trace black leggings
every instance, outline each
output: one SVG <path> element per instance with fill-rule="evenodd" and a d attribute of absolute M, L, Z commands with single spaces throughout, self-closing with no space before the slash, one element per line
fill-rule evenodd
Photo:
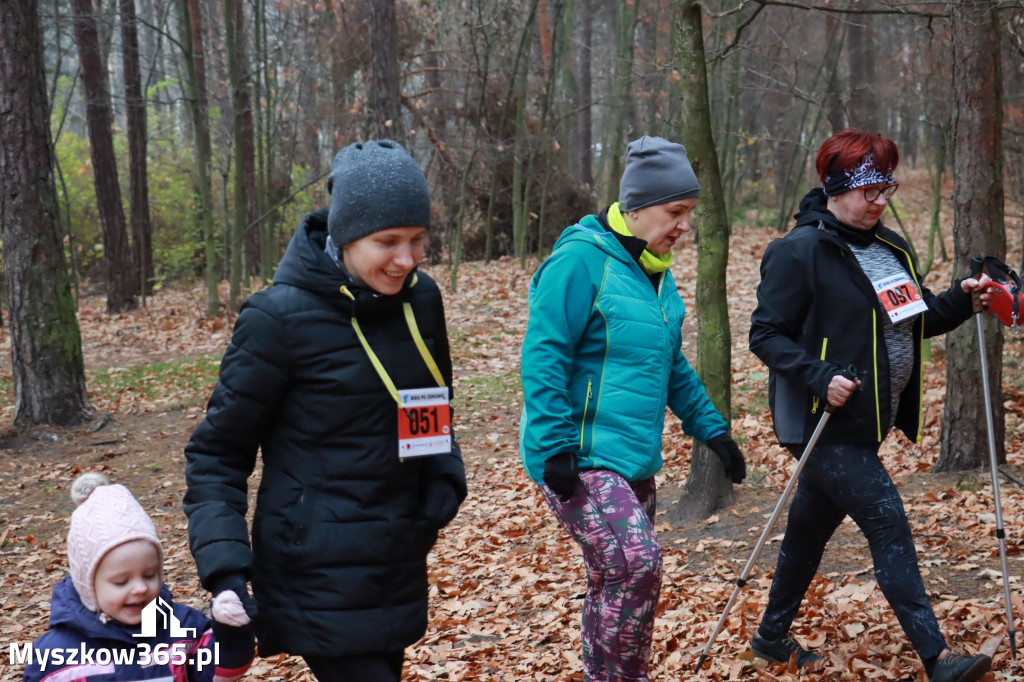
<path fill-rule="evenodd" d="M 776 639 L 786 636 L 818 567 L 827 543 L 847 514 L 854 520 L 868 541 L 878 586 L 888 601 L 904 631 L 922 660 L 937 656 L 947 647 L 923 585 L 911 532 L 898 491 L 877 455 L 878 447 L 861 445 L 819 445 L 812 452 L 801 474 L 791 506 L 766 609 L 759 628 L 761 637 Z"/>
<path fill-rule="evenodd" d="M 404 657 L 404 650 L 394 653 L 383 653 L 358 656 L 336 657 L 327 657 L 305 656 L 305 661 L 318 682 L 400 682 Z"/>

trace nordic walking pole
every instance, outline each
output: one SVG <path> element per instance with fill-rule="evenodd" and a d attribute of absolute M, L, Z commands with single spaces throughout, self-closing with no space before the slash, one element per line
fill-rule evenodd
<path fill-rule="evenodd" d="M 694 671 L 699 671 L 705 660 L 714 641 L 723 628 L 725 621 L 742 589 L 746 584 L 755 562 L 793 489 L 796 485 L 798 478 L 832 413 L 836 408 L 826 401 L 826 407 L 805 448 L 753 551 L 751 556 L 742 572 L 719 620 L 697 661 Z M 851 365 L 841 373 L 847 379 L 856 380 L 857 372 L 855 366 Z"/>
<path fill-rule="evenodd" d="M 1010 642 L 1011 658 L 1016 659 L 1015 632 L 1008 573 L 1004 530 L 1003 526 L 998 478 L 998 465 L 994 430 L 993 411 L 989 389 L 989 377 L 981 312 L 980 308 L 975 314 L 977 329 L 983 390 L 987 424 L 989 452 L 996 523 L 996 535 L 998 539 L 1004 590 L 1004 598 L 1007 615 L 1008 633 Z"/>

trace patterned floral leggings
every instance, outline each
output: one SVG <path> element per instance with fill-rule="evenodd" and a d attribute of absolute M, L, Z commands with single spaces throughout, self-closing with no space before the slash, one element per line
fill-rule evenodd
<path fill-rule="evenodd" d="M 652 527 L 656 504 L 656 487 L 653 477 L 632 484 L 613 471 L 599 469 L 581 472 L 582 485 L 568 502 L 563 502 L 545 486 L 541 486 L 542 494 L 561 525 L 582 548 L 588 581 L 582 619 L 582 641 L 585 682 L 648 682 L 647 672 L 652 646 L 652 635 L 662 576 L 662 552 Z"/>

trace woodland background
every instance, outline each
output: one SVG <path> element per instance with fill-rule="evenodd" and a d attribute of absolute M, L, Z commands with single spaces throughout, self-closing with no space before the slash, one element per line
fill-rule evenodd
<path fill-rule="evenodd" d="M 425 170 L 435 206 L 426 267 L 446 288 L 456 367 L 457 418 L 471 479 L 472 497 L 440 543 L 433 563 L 432 630 L 410 655 L 411 679 L 501 680 L 570 679 L 577 672 L 581 566 L 517 463 L 518 363 L 528 277 L 565 225 L 615 199 L 626 141 L 645 133 L 683 140 L 701 168 L 700 244 L 682 244 L 673 266 L 689 311 L 685 347 L 747 452 L 752 476 L 735 490 L 723 482 L 713 460 L 668 425 L 660 528 L 668 568 L 654 663 L 657 678 L 685 680 L 792 466 L 771 437 L 764 370 L 745 348 L 760 253 L 786 227 L 798 200 L 813 184 L 813 152 L 829 134 L 847 125 L 882 131 L 901 145 L 900 187 L 884 220 L 912 240 L 926 284 L 937 291 L 966 273 L 968 256 L 989 253 L 1021 265 L 1024 182 L 1024 4 L 1018 0 L 953 2 L 716 0 L 301 1 L 297 0 L 5 0 L 0 6 L 0 73 L 31 76 L 0 78 L 0 188 L 7 332 L 0 341 L 11 354 L 11 373 L 0 370 L 3 416 L 14 421 L 0 436 L 0 637 L 31 640 L 45 628 L 49 588 L 63 572 L 69 482 L 81 469 L 104 469 L 136 490 L 167 538 L 169 577 L 180 599 L 205 604 L 185 544 L 180 450 L 201 413 L 240 300 L 267 283 L 300 216 L 326 203 L 325 174 L 337 149 L 356 140 L 387 136 L 403 142 Z M 955 645 L 997 654 L 996 678 L 1019 679 L 1021 669 L 1008 659 L 992 507 L 979 414 L 981 394 L 972 324 L 932 344 L 927 383 L 928 433 L 920 447 L 892 436 L 883 453 L 906 498 L 933 601 Z M 871 579 L 858 533 L 845 527 L 814 590 L 811 613 L 795 634 L 832 651 L 824 679 L 909 679 L 917 664 Z M 1022 478 L 1019 342 L 990 319 L 986 325 L 1001 460 L 1009 477 Z M 773 679 L 787 672 L 754 664 L 744 652 L 773 564 L 772 545 L 716 648 L 706 679 Z M 1017 484 L 1005 477 L 1004 507 L 1015 595 L 1021 575 Z M 261 661 L 255 675 L 264 679 L 303 679 L 300 661 Z M 62 320 L 34 312 L 45 284 L 55 284 Z M 38 386 L 52 377 L 65 380 L 60 401 Z M 37 123 L 46 144 L 16 146 Z M 19 211 L 19 201 L 50 195 L 39 211 Z M 25 170 L 43 179 L 38 192 L 23 192 Z M 715 493 L 693 505 L 682 502 L 696 489 Z M 10 104 L 37 88 L 36 107 Z M 32 240 L 52 237 L 53 251 Z M 19 673 L 0 664 L 4 680 Z"/>
<path fill-rule="evenodd" d="M 38 3 L 62 216 L 75 284 L 86 287 L 135 273 L 130 251 L 153 251 L 134 260 L 153 264 L 125 289 L 131 295 L 209 272 L 212 281 L 230 280 L 229 300 L 236 305 L 254 276 L 267 281 L 301 214 L 325 203 L 324 178 L 335 152 L 353 141 L 387 136 L 401 141 L 421 163 L 432 186 L 436 224 L 429 259 L 440 264 L 545 252 L 566 224 L 616 198 L 625 143 L 644 133 L 682 140 L 684 125 L 697 113 L 682 111 L 682 82 L 692 65 L 679 62 L 681 2 L 662 0 L 435 0 L 426 2 L 310 0 L 44 0 Z M 710 0 L 701 4 L 711 120 L 728 217 L 784 230 L 800 197 L 813 183 L 813 152 L 825 137 L 848 124 L 880 131 L 899 142 L 905 168 L 926 168 L 935 188 L 948 165 L 954 114 L 951 7 L 975 3 L 998 15 L 1005 167 L 1008 210 L 1021 213 L 1024 182 L 1024 11 L 1020 2 L 963 3 L 862 0 L 824 3 Z M 116 179 L 97 201 L 96 144 L 90 145 L 90 114 L 96 127 L 111 126 L 114 164 L 101 169 Z M 130 221 L 126 255 L 112 254 L 102 206 L 114 192 Z M 132 197 L 146 186 L 148 222 Z M 143 157 L 129 149 L 142 132 Z M 128 115 L 145 114 L 141 131 Z M 109 106 L 106 119 L 92 110 Z M 102 68 L 89 74 L 92 59 Z"/>

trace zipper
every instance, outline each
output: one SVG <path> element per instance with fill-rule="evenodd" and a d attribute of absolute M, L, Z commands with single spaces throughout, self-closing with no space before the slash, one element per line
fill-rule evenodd
<path fill-rule="evenodd" d="M 878 372 L 879 355 L 878 342 L 878 310 L 872 310 L 872 341 L 874 396 L 875 401 L 876 423 L 876 435 L 878 443 L 882 443 L 882 435 L 880 411 L 880 402 Z"/>
<path fill-rule="evenodd" d="M 662 287 L 665 280 L 665 272 L 662 272 L 656 290 L 656 298 L 663 317 L 663 323 L 668 326 L 668 321 L 667 314 L 664 308 L 661 298 Z"/>
<path fill-rule="evenodd" d="M 823 362 L 825 360 L 826 356 L 828 337 L 824 337 L 822 340 L 822 344 L 821 349 L 820 358 Z M 812 403 L 812 414 L 817 414 L 820 403 L 820 399 L 818 396 L 814 396 Z"/>
<path fill-rule="evenodd" d="M 589 406 L 589 402 L 592 397 L 592 375 L 588 375 L 588 379 L 587 390 L 585 400 L 585 404 L 581 427 L 580 448 L 582 451 L 584 443 L 584 434 Z"/>

